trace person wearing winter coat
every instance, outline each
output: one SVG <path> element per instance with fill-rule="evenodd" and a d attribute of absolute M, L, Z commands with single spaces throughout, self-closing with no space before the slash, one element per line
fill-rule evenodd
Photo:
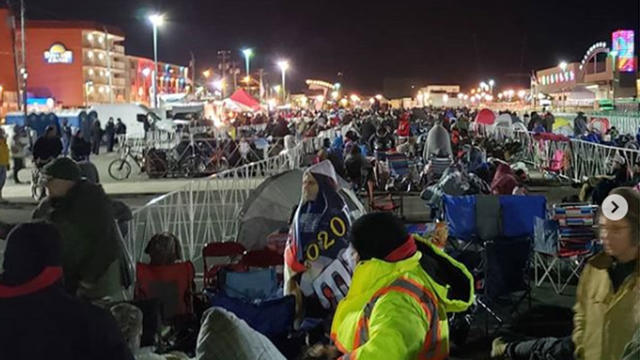
<path fill-rule="evenodd" d="M 63 287 L 62 248 L 62 240 L 55 226 L 44 222 L 36 222 L 18 225 L 8 234 L 3 267 L 4 271 L 0 276 L 0 359 L 54 359 L 77 360 L 91 359 L 96 360 L 133 360 L 133 356 L 127 347 L 112 316 L 100 308 L 68 294 Z"/>
<path fill-rule="evenodd" d="M 113 152 L 113 148 L 115 143 L 115 125 L 113 119 L 114 118 L 109 118 L 109 119 L 105 127 L 105 134 L 107 138 L 107 152 Z"/>
<path fill-rule="evenodd" d="M 605 250 L 589 259 L 580 276 L 576 293 L 576 302 L 574 307 L 573 330 L 571 337 L 559 338 L 545 338 L 521 342 L 506 342 L 501 337 L 494 340 L 491 354 L 493 358 L 520 360 L 572 359 L 581 360 L 621 360 L 626 347 L 629 352 L 633 351 L 628 344 L 633 348 L 633 337 L 640 326 L 640 317 L 631 315 L 638 310 L 640 274 L 639 258 L 640 248 L 640 194 L 631 188 L 616 188 L 612 193 L 623 197 L 628 205 L 628 212 L 622 219 L 616 220 L 609 219 L 603 214 L 599 213 L 599 236 Z"/>
<path fill-rule="evenodd" d="M 61 138 L 63 146 L 62 156 L 67 156 L 68 154 L 70 144 L 72 135 L 72 131 L 71 127 L 68 123 L 68 119 L 62 119 L 61 134 Z"/>
<path fill-rule="evenodd" d="M 7 174 L 10 169 L 10 159 L 9 148 L 7 142 L 7 138 L 4 130 L 0 128 L 0 202 L 4 201 L 2 194 L 2 190 L 6 182 Z"/>
<path fill-rule="evenodd" d="M 58 157 L 62 152 L 63 147 L 60 138 L 57 134 L 57 131 L 55 127 L 50 125 L 46 129 L 44 135 L 37 139 L 33 147 L 33 158 L 37 167 L 41 167 Z"/>
<path fill-rule="evenodd" d="M 81 171 L 75 162 L 68 158 L 60 158 L 43 168 L 42 175 L 49 196 L 33 212 L 34 219 L 45 219 L 53 223 L 60 232 L 62 239 L 62 262 L 64 270 L 65 287 L 72 294 L 92 300 L 108 297 L 118 299 L 121 295 L 124 274 L 121 273 L 123 257 L 123 248 L 115 220 L 111 202 L 101 186 L 81 178 Z"/>
<path fill-rule="evenodd" d="M 574 120 L 574 135 L 575 137 L 579 137 L 584 135 L 588 132 L 587 123 L 587 118 L 585 117 L 583 112 L 578 112 L 577 116 Z"/>
<path fill-rule="evenodd" d="M 473 278 L 465 266 L 454 260 L 432 243 L 415 235 L 409 236 L 401 220 L 390 213 L 370 213 L 359 218 L 353 225 L 351 233 L 351 245 L 357 253 L 356 257 L 358 261 L 347 296 L 338 305 L 331 328 L 331 337 L 344 359 L 446 359 L 449 353 L 448 313 L 465 311 L 473 301 Z"/>
<path fill-rule="evenodd" d="M 92 126 L 91 131 L 92 149 L 92 153 L 99 156 L 99 152 L 103 134 L 103 131 L 101 127 L 100 121 L 96 119 L 93 123 Z"/>
<path fill-rule="evenodd" d="M 20 170 L 24 168 L 24 161 L 28 153 L 29 149 L 29 142 L 25 134 L 23 129 L 16 127 L 14 131 L 14 135 L 12 141 L 11 148 L 11 156 L 13 160 L 13 179 L 16 184 L 20 184 L 18 174 Z"/>

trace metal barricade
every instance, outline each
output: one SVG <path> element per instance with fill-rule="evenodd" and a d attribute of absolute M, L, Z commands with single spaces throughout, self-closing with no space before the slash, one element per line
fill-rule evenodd
<path fill-rule="evenodd" d="M 144 257 L 143 251 L 148 240 L 155 234 L 166 231 L 175 234 L 182 243 L 184 258 L 193 262 L 197 270 L 201 269 L 201 257 L 202 247 L 209 242 L 235 241 L 238 229 L 242 206 L 252 191 L 267 177 L 289 170 L 301 167 L 304 154 L 313 153 L 322 146 L 322 142 L 315 138 L 307 138 L 297 144 L 294 148 L 283 151 L 278 155 L 215 174 L 205 179 L 192 181 L 181 188 L 153 199 L 145 205 L 133 212 L 133 218 L 130 222 L 126 242 L 127 251 L 136 262 Z M 320 133 L 318 138 L 333 136 L 335 132 Z"/>

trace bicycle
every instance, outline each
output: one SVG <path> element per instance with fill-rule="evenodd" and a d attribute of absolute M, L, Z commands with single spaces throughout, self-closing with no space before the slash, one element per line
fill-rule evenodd
<path fill-rule="evenodd" d="M 132 168 L 130 162 L 126 159 L 130 158 L 140 169 L 142 173 L 145 168 L 145 157 L 132 154 L 131 150 L 131 146 L 127 145 L 123 145 L 121 154 L 119 158 L 114 160 L 109 164 L 108 171 L 110 176 L 115 180 L 120 181 L 129 178 Z"/>
<path fill-rule="evenodd" d="M 41 182 L 41 169 L 46 165 L 54 159 L 49 157 L 49 159 L 43 160 L 37 159 L 36 161 L 34 158 L 34 167 L 32 171 L 31 184 L 31 195 L 33 199 L 37 201 L 41 201 L 46 195 L 46 189 Z"/>

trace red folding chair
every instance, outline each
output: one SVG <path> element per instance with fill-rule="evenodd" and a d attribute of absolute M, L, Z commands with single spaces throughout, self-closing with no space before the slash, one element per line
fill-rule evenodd
<path fill-rule="evenodd" d="M 242 259 L 241 262 L 247 269 L 252 267 L 257 268 L 274 268 L 279 282 L 282 283 L 284 275 L 284 256 L 272 250 L 267 248 L 268 249 L 250 251 L 245 254 Z"/>
<path fill-rule="evenodd" d="M 181 262 L 167 265 L 152 265 L 141 263 L 136 263 L 136 275 L 135 300 L 158 299 L 162 306 L 164 319 L 170 321 L 179 316 L 193 314 L 193 299 L 195 288 L 194 277 L 195 279 L 195 270 L 192 262 Z"/>
<path fill-rule="evenodd" d="M 238 263 L 246 252 L 246 248 L 241 244 L 234 242 L 222 242 L 220 243 L 212 243 L 206 244 L 203 248 L 203 264 L 204 268 L 203 275 L 204 288 L 215 288 L 219 271 L 225 267 L 233 265 Z M 207 262 L 210 258 L 215 258 L 215 262 Z"/>
<path fill-rule="evenodd" d="M 272 267 L 283 266 L 284 262 L 284 256 L 272 250 L 268 249 L 262 250 L 256 250 L 247 252 L 243 257 L 241 261 L 242 264 L 248 267 L 254 267 L 267 268 Z"/>

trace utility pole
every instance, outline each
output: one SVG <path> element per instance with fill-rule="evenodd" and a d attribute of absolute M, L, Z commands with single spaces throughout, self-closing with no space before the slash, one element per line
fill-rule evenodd
<path fill-rule="evenodd" d="M 226 90 L 228 87 L 226 81 L 226 76 L 228 71 L 227 66 L 227 60 L 229 59 L 231 52 L 228 50 L 219 50 L 217 53 L 219 59 L 221 60 L 220 69 L 222 76 L 222 82 L 225 86 L 222 86 L 222 93 L 224 99 L 227 95 L 227 90 Z"/>
<path fill-rule="evenodd" d="M 26 50 L 25 43 L 26 39 L 25 28 L 25 11 L 24 0 L 21 0 L 21 9 L 20 13 L 21 19 L 21 51 L 22 63 L 21 72 L 22 78 L 23 100 L 23 108 L 25 124 L 26 124 L 27 114 L 27 100 L 28 96 L 27 91 L 27 79 L 28 75 L 26 67 Z"/>
<path fill-rule="evenodd" d="M 263 81 L 264 71 L 263 69 L 259 69 L 259 98 L 262 103 L 264 100 L 265 90 Z"/>
<path fill-rule="evenodd" d="M 195 67 L 196 62 L 194 54 L 191 50 L 190 52 L 191 58 L 190 64 L 191 76 L 191 88 L 194 94 L 195 94 L 195 79 L 196 65 Z"/>

